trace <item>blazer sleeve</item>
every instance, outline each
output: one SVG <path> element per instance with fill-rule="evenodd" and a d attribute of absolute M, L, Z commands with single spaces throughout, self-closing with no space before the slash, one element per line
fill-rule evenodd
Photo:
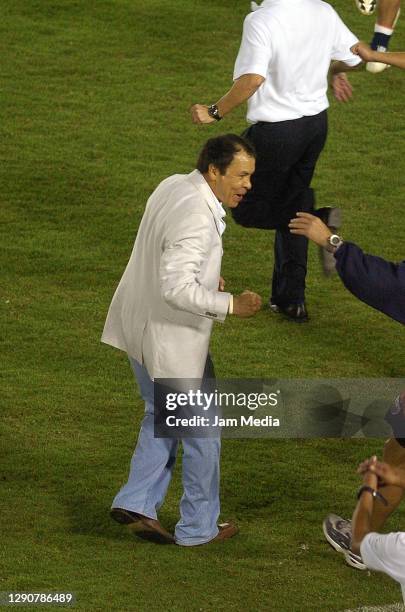
<path fill-rule="evenodd" d="M 212 221 L 206 216 L 195 213 L 180 221 L 168 234 L 163 249 L 159 270 L 161 294 L 164 300 L 173 308 L 220 321 L 224 321 L 229 308 L 230 294 L 208 289 L 199 282 L 200 274 L 202 269 L 207 263 L 212 245 Z M 220 258 L 217 263 L 220 270 Z"/>
<path fill-rule="evenodd" d="M 366 254 L 355 244 L 347 242 L 340 247 L 335 254 L 337 271 L 347 289 L 362 301 L 400 323 L 405 324 L 405 261 L 398 264 L 389 262 L 379 257 Z"/>

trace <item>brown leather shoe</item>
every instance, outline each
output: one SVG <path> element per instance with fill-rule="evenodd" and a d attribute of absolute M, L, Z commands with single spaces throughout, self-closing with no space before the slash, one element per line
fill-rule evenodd
<path fill-rule="evenodd" d="M 161 544 L 174 544 L 174 537 L 161 525 L 159 521 L 131 511 L 120 508 L 113 508 L 110 513 L 110 516 L 115 520 L 121 524 L 125 524 L 139 537 L 146 540 Z"/>
<path fill-rule="evenodd" d="M 218 525 L 219 531 L 216 537 L 208 542 L 206 543 L 208 544 L 226 540 L 234 536 L 239 532 L 239 528 L 234 524 L 230 522 L 226 522 Z"/>
<path fill-rule="evenodd" d="M 117 507 L 117 508 L 111 508 L 110 515 L 112 519 L 121 524 L 129 525 L 139 521 L 141 515 L 132 511 Z"/>

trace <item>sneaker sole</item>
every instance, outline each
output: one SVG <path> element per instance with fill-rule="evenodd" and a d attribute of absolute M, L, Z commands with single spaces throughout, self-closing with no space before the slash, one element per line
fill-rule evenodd
<path fill-rule="evenodd" d="M 353 560 L 348 552 L 347 551 L 344 555 L 345 561 L 349 566 L 358 570 L 363 571 L 369 569 L 362 562 L 355 560 Z"/>
<path fill-rule="evenodd" d="M 164 528 L 149 524 L 147 519 L 141 519 L 138 521 L 132 523 L 128 525 L 128 529 L 138 537 L 144 540 L 158 544 L 162 544 L 165 545 L 170 544 L 174 544 L 174 537 L 168 532 Z"/>
<path fill-rule="evenodd" d="M 348 552 L 348 549 L 342 547 L 331 538 L 327 532 L 326 525 L 326 521 L 324 521 L 322 526 L 324 535 L 329 544 L 338 552 L 343 553 L 343 554 Z"/>
<path fill-rule="evenodd" d="M 327 541 L 334 550 L 344 555 L 345 561 L 348 565 L 356 569 L 363 571 L 367 569 L 367 568 L 362 562 L 353 560 L 350 555 L 350 551 L 347 549 L 342 547 L 331 538 L 327 532 L 325 523 L 327 522 L 325 520 L 322 526 L 324 535 Z"/>
<path fill-rule="evenodd" d="M 130 514 L 123 509 L 113 508 L 110 512 L 110 517 L 118 523 L 125 525 L 130 525 L 136 523 L 140 521 L 140 517 L 135 517 Z"/>

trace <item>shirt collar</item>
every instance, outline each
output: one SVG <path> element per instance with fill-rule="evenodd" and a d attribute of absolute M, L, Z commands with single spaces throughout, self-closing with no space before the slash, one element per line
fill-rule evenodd
<path fill-rule="evenodd" d="M 203 196 L 213 215 L 218 232 L 221 236 L 225 230 L 226 226 L 224 219 L 226 213 L 222 205 L 217 198 L 202 174 L 196 169 L 188 175 L 189 179 Z"/>
<path fill-rule="evenodd" d="M 226 217 L 226 212 L 222 205 L 222 204 L 218 199 L 213 191 L 210 186 L 211 193 L 212 191 L 213 200 L 215 205 L 216 211 L 218 214 L 218 219 L 220 226 L 220 234 L 222 235 L 224 232 L 226 228 L 226 224 L 224 220 L 225 215 Z"/>

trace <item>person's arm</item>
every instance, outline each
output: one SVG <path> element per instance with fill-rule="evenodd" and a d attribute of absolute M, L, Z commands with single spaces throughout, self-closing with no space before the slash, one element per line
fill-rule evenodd
<path fill-rule="evenodd" d="M 365 303 L 401 323 L 405 325 L 405 262 L 397 264 L 385 260 L 377 256 L 365 254 L 360 247 L 353 243 L 345 242 L 335 254 L 336 264 L 336 269 L 344 284 L 349 291 Z"/>
<path fill-rule="evenodd" d="M 382 462 L 380 463 L 375 456 L 362 462 L 357 470 L 363 477 L 363 486 L 370 487 L 371 491 L 367 490 L 361 493 L 352 518 L 352 535 L 351 548 L 354 553 L 358 554 L 363 540 L 366 535 L 371 532 L 371 522 L 375 498 L 372 492 L 377 490 L 377 494 L 381 500 L 380 489 L 387 485 L 397 486 L 405 489 L 405 471 Z M 385 499 L 382 494 L 382 501 Z"/>
<path fill-rule="evenodd" d="M 405 261 L 399 264 L 392 263 L 373 255 L 366 254 L 354 243 L 344 242 L 335 253 L 336 269 L 343 283 L 350 292 L 363 302 L 401 323 L 405 324 Z M 291 233 L 305 236 L 320 246 L 326 248 L 328 247 L 328 239 L 332 233 L 329 229 L 318 217 L 304 212 L 298 212 L 297 217 L 291 220 L 289 225 Z"/>
<path fill-rule="evenodd" d="M 212 123 L 228 114 L 235 108 L 249 99 L 259 88 L 265 80 L 268 73 L 268 69 L 272 54 L 272 45 L 266 24 L 260 19 L 256 19 L 255 13 L 251 13 L 245 18 L 241 44 L 235 64 L 233 76 L 233 87 L 216 103 L 217 111 L 216 118 L 208 113 L 208 106 L 198 104 L 192 105 L 191 112 L 193 122 L 199 124 L 207 124 Z"/>
<path fill-rule="evenodd" d="M 365 475 L 369 471 L 376 475 L 378 478 L 378 486 L 382 487 L 386 485 L 393 485 L 405 489 L 405 470 L 397 467 L 392 466 L 384 462 L 380 462 L 374 457 L 370 459 L 368 459 L 361 463 L 358 469 L 358 473 Z"/>
<path fill-rule="evenodd" d="M 357 70 L 363 65 L 362 62 L 354 66 L 345 63 L 341 61 L 333 61 L 329 70 L 330 82 L 334 96 L 340 102 L 346 102 L 353 96 L 353 89 L 347 77 L 346 72 Z"/>
<path fill-rule="evenodd" d="M 231 89 L 216 103 L 219 117 L 222 118 L 238 106 L 246 101 L 255 93 L 265 80 L 261 75 L 255 74 L 245 74 L 235 81 Z M 196 104 L 191 107 L 192 122 L 198 124 L 210 124 L 217 120 L 209 114 L 207 105 Z"/>
<path fill-rule="evenodd" d="M 405 471 L 399 468 L 391 466 L 389 464 L 378 461 L 376 455 L 362 462 L 359 466 L 357 472 L 363 476 L 363 487 L 368 487 L 368 490 L 359 491 L 360 496 L 353 515 L 352 522 L 352 535 L 351 548 L 354 553 L 359 554 L 361 543 L 366 535 L 371 532 L 371 519 L 376 495 L 383 503 L 387 504 L 387 502 L 379 490 L 386 485 L 391 485 L 400 487 L 405 489 Z M 377 492 L 373 495 L 373 491 Z"/>
<path fill-rule="evenodd" d="M 401 69 L 405 69 L 405 52 L 379 52 L 372 49 L 365 43 L 361 42 L 356 45 L 353 50 L 353 53 L 357 54 L 365 62 L 379 62 L 397 67 Z"/>
<path fill-rule="evenodd" d="M 360 550 L 360 546 L 363 539 L 371 530 L 371 522 L 374 503 L 373 491 L 377 491 L 378 485 L 378 480 L 376 474 L 368 470 L 364 473 L 363 480 L 363 487 L 368 487 L 369 489 L 359 492 L 360 496 L 352 517 L 352 526 L 351 549 L 355 554 L 359 554 Z"/>
<path fill-rule="evenodd" d="M 363 65 L 362 61 L 353 66 L 354 65 L 349 65 L 344 62 L 340 61 L 333 61 L 330 66 L 329 73 L 332 76 L 336 75 L 340 73 L 345 73 L 351 71 L 359 70 Z"/>
<path fill-rule="evenodd" d="M 176 222 L 168 232 L 160 262 L 159 274 L 161 294 L 166 303 L 174 309 L 191 313 L 221 322 L 224 321 L 229 310 L 231 295 L 221 291 L 208 289 L 199 282 L 200 273 L 207 260 L 207 253 L 211 250 L 212 240 L 212 223 L 206 215 L 194 213 Z M 238 296 L 233 296 L 233 314 L 242 317 L 248 317 L 254 315 L 261 307 L 262 302 L 260 296 L 254 292 L 246 291 Z"/>
<path fill-rule="evenodd" d="M 331 52 L 331 56 L 332 62 L 329 71 L 329 78 L 331 87 L 335 98 L 340 102 L 345 102 L 349 101 L 353 93 L 352 87 L 346 74 L 349 71 L 357 69 L 362 63 L 359 58 L 352 53 L 352 48 L 358 41 L 357 37 L 351 32 L 335 11 L 331 8 L 334 21 L 334 37 Z"/>

